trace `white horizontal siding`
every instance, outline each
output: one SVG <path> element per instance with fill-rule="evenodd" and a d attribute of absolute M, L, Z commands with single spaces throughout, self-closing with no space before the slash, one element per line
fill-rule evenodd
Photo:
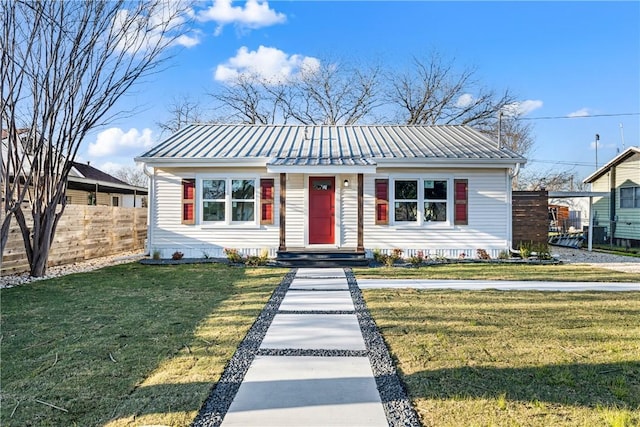
<path fill-rule="evenodd" d="M 443 227 L 439 225 L 433 226 L 375 225 L 375 202 L 374 181 L 377 176 L 365 176 L 364 199 L 364 245 L 369 252 L 375 249 L 388 250 L 395 248 L 403 249 L 406 255 L 410 255 L 419 250 L 429 253 L 452 257 L 464 252 L 468 256 L 475 257 L 475 249 L 486 249 L 492 257 L 496 257 L 500 251 L 505 250 L 509 247 L 509 217 L 511 213 L 508 203 L 507 179 L 505 170 L 488 170 L 483 171 L 463 170 L 453 172 L 453 179 L 468 179 L 468 211 L 469 225 Z M 439 173 L 451 175 L 452 171 L 416 170 L 409 172 L 418 176 L 427 173 L 431 176 Z M 391 170 L 388 173 L 392 178 L 397 171 Z"/>
<path fill-rule="evenodd" d="M 340 187 L 340 216 L 341 232 L 339 244 L 344 247 L 354 248 L 357 247 L 357 195 L 358 191 L 357 186 L 357 175 L 349 175 L 343 174 L 336 179 L 336 187 Z M 348 180 L 350 186 L 344 187 L 344 180 Z"/>
<path fill-rule="evenodd" d="M 285 238 L 287 247 L 305 247 L 305 232 L 307 221 L 307 217 L 306 213 L 307 209 L 305 191 L 306 193 L 305 176 L 300 174 L 287 174 L 286 201 L 286 231 Z"/>
<path fill-rule="evenodd" d="M 220 170 L 182 170 L 157 170 L 155 175 L 154 216 L 150 220 L 150 225 L 153 229 L 150 236 L 149 248 L 151 252 L 160 251 L 162 258 L 169 258 L 176 251 L 181 251 L 187 258 L 218 257 L 224 257 L 224 248 L 235 248 L 247 255 L 258 255 L 262 249 L 268 249 L 273 257 L 279 242 L 278 224 L 279 208 L 278 202 L 279 196 L 279 180 L 277 175 L 267 175 L 264 169 L 248 169 L 242 172 L 250 176 L 273 177 L 275 184 L 274 225 L 213 227 L 204 225 L 185 225 L 181 223 L 182 178 L 194 178 L 196 173 L 211 173 L 219 174 Z M 233 171 L 238 174 L 238 169 Z"/>
<path fill-rule="evenodd" d="M 620 187 L 635 187 L 640 186 L 640 155 L 636 154 L 616 167 L 616 213 L 617 219 L 615 233 L 615 237 L 621 239 L 631 239 L 640 240 L 640 207 L 628 208 L 620 208 Z"/>

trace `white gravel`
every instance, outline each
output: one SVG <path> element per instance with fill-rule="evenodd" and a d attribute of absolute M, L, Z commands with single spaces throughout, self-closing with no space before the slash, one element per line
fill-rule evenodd
<path fill-rule="evenodd" d="M 585 264 L 617 271 L 633 273 L 640 273 L 640 258 L 636 257 L 617 255 L 593 251 L 592 252 L 582 249 L 578 249 L 556 246 L 550 246 L 551 254 L 566 264 Z"/>
<path fill-rule="evenodd" d="M 49 267 L 46 271 L 46 275 L 40 278 L 36 278 L 32 277 L 27 273 L 0 276 L 0 289 L 8 288 L 40 280 L 53 278 L 75 273 L 91 271 L 97 269 L 108 266 L 136 261 L 146 256 L 138 252 L 127 252 L 121 254 L 98 258 L 76 263 L 58 266 Z"/>

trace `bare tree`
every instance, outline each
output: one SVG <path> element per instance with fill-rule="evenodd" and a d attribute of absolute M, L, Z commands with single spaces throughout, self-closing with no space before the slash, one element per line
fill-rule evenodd
<path fill-rule="evenodd" d="M 453 60 L 446 61 L 438 53 L 433 53 L 426 59 L 414 58 L 412 68 L 407 71 L 389 74 L 386 100 L 399 109 L 399 121 L 409 124 L 431 125 L 444 124 L 457 124 L 468 125 L 481 129 L 487 129 L 496 121 L 498 112 L 505 106 L 514 102 L 515 98 L 507 91 L 500 95 L 493 91 L 481 87 L 475 79 L 475 70 L 470 68 L 456 71 Z"/>
<path fill-rule="evenodd" d="M 377 95 L 380 71 L 379 67 L 372 67 L 361 69 L 338 62 L 322 62 L 319 66 L 303 68 L 300 72 L 287 78 L 277 79 L 267 79 L 254 74 L 240 74 L 237 78 L 221 87 L 220 91 L 209 93 L 217 103 L 219 109 L 226 113 L 224 119 L 236 122 L 252 124 L 268 124 L 293 121 L 303 124 L 354 124 L 367 117 L 380 102 Z"/>
<path fill-rule="evenodd" d="M 518 182 L 518 190 L 529 190 L 536 191 L 545 189 L 549 191 L 581 191 L 586 189 L 587 185 L 577 178 L 573 170 L 559 171 L 555 169 L 549 169 L 545 171 L 536 170 L 529 172 L 526 171 L 520 174 L 520 178 Z"/>
<path fill-rule="evenodd" d="M 517 115 L 504 115 L 500 114 L 497 119 L 486 128 L 479 129 L 484 133 L 499 142 L 501 147 L 507 148 L 523 157 L 527 157 L 531 152 L 534 146 L 534 139 L 533 128 L 531 124 L 521 121 Z"/>
<path fill-rule="evenodd" d="M 237 122 L 248 124 L 272 124 L 280 120 L 286 123 L 289 116 L 284 109 L 285 86 L 284 82 L 271 81 L 254 74 L 240 74 L 237 78 L 223 85 L 218 92 L 209 93 L 217 105 L 216 109 L 222 112 L 221 121 Z"/>
<path fill-rule="evenodd" d="M 141 187 L 148 187 L 148 177 L 141 168 L 132 166 L 123 166 L 112 173 L 113 176 L 131 185 Z"/>
<path fill-rule="evenodd" d="M 3 205 L 3 220 L 0 238 L 2 253 L 6 244 L 11 217 L 15 218 L 21 231 L 32 276 L 42 276 L 45 272 L 49 251 L 59 219 L 64 214 L 67 179 L 80 144 L 89 131 L 117 116 L 112 110 L 115 103 L 141 78 L 159 70 L 166 59 L 165 52 L 183 31 L 185 4 L 166 0 L 70 1 L 25 1 L 0 1 L 0 47 L 1 107 L 0 126 L 3 130 L 2 179 Z"/>
<path fill-rule="evenodd" d="M 161 130 L 162 133 L 169 132 L 167 133 L 172 134 L 189 124 L 199 122 L 203 119 L 202 110 L 199 102 L 195 101 L 188 96 L 184 95 L 179 97 L 174 97 L 168 107 L 169 118 L 165 121 L 156 123 Z"/>
<path fill-rule="evenodd" d="M 371 66 L 367 68 L 358 68 L 345 63 L 324 61 L 320 63 L 319 67 L 304 69 L 288 84 L 289 96 L 283 97 L 286 110 L 292 118 L 303 124 L 355 124 L 367 117 L 381 103 L 378 95 L 381 71 L 379 66 Z"/>

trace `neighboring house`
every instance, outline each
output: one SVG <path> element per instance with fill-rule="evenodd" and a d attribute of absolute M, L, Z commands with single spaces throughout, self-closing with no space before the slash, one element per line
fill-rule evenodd
<path fill-rule="evenodd" d="M 148 242 L 150 251 L 159 251 L 164 258 L 179 250 L 187 257 L 222 256 L 224 248 L 235 248 L 246 254 L 256 254 L 267 248 L 272 256 L 279 250 L 344 250 L 371 254 L 373 250 L 389 251 L 400 247 L 406 256 L 421 250 L 427 255 L 476 257 L 476 249 L 485 249 L 493 258 L 511 247 L 511 178 L 526 160 L 472 128 L 463 126 L 387 126 L 222 125 L 189 125 L 138 157 L 151 176 Z"/>
<path fill-rule="evenodd" d="M 606 198 L 599 198 L 594 200 L 594 220 L 596 225 L 605 226 L 607 236 L 614 244 L 625 246 L 640 247 L 640 147 L 629 147 L 583 181 L 591 185 L 592 191 L 609 192 L 610 196 Z"/>
<path fill-rule="evenodd" d="M 148 192 L 147 188 L 130 185 L 88 164 L 74 162 L 68 177 L 68 183 L 66 197 L 69 204 L 135 207 L 146 207 Z M 19 140 L 17 158 L 22 158 L 24 152 L 24 164 L 18 175 L 24 175 L 25 171 L 29 170 L 32 160 L 33 144 L 29 129 L 17 129 L 16 134 Z M 2 167 L 12 167 L 7 160 L 9 154 L 8 143 L 9 131 L 2 129 L 1 155 L 3 160 Z M 0 191 L 4 197 L 4 185 Z M 10 175 L 14 176 L 16 172 L 10 171 Z"/>
<path fill-rule="evenodd" d="M 74 162 L 73 167 L 68 178 L 68 187 L 66 195 L 68 204 L 116 206 L 127 207 L 147 207 L 148 189 L 144 187 L 132 186 L 88 164 Z"/>

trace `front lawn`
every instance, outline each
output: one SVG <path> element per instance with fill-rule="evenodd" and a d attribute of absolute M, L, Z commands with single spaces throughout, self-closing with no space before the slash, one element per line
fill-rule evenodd
<path fill-rule="evenodd" d="M 589 292 L 569 293 L 480 291 L 364 290 L 366 302 L 396 362 L 409 394 L 425 426 L 601 426 L 629 427 L 640 425 L 640 292 L 603 293 Z"/>
<path fill-rule="evenodd" d="M 158 425 L 185 426 L 190 424 L 240 342 L 287 270 L 235 268 L 217 264 L 162 266 L 127 264 L 35 283 L 2 291 L 1 379 L 2 383 L 0 426 L 91 426 Z"/>
<path fill-rule="evenodd" d="M 605 282 L 640 282 L 640 274 L 619 272 L 585 265 L 540 265 L 485 263 L 455 263 L 451 264 L 437 264 L 418 267 L 389 267 L 367 268 L 353 268 L 356 278 L 430 279 L 438 279 L 505 280 L 566 281 L 571 282 L 582 281 Z"/>

